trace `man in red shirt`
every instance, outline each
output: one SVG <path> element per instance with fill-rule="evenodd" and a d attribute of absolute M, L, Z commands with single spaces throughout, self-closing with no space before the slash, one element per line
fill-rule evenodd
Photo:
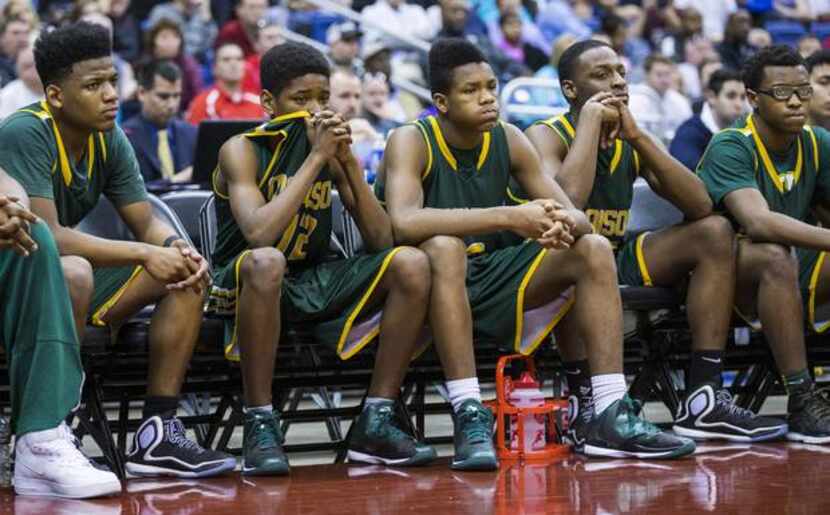
<path fill-rule="evenodd" d="M 268 7 L 268 0 L 240 0 L 235 10 L 236 16 L 236 20 L 230 20 L 222 26 L 215 43 L 217 49 L 224 44 L 231 42 L 237 44 L 243 51 L 246 58 L 256 53 L 255 44 L 257 38 L 258 24 L 265 14 Z"/>
<path fill-rule="evenodd" d="M 267 16 L 260 21 L 257 36 L 256 47 L 257 53 L 246 57 L 244 78 L 242 85 L 243 90 L 257 94 L 261 93 L 260 64 L 262 55 L 273 47 L 284 42 L 280 20 L 276 17 L 269 17 Z"/>
<path fill-rule="evenodd" d="M 264 117 L 264 112 L 260 104 L 259 96 L 250 92 L 245 92 L 242 88 L 242 82 L 245 62 L 241 48 L 234 43 L 225 43 L 217 48 L 215 56 L 215 62 L 213 70 L 215 81 L 215 85 L 199 94 L 193 101 L 188 109 L 187 120 L 194 125 L 198 125 L 202 120 L 211 119 L 259 119 Z"/>

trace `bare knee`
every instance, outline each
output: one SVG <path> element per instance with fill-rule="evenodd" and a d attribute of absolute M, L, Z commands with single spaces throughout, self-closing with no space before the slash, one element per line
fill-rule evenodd
<path fill-rule="evenodd" d="M 431 282 L 429 257 L 423 251 L 410 247 L 403 247 L 396 252 L 390 263 L 388 272 L 393 286 L 406 292 L 408 297 L 426 298 L 429 294 Z"/>
<path fill-rule="evenodd" d="M 787 247 L 776 244 L 756 244 L 755 253 L 759 256 L 757 264 L 761 271 L 761 280 L 779 283 L 783 282 L 797 284 L 799 272 L 797 259 L 792 255 Z"/>
<path fill-rule="evenodd" d="M 433 274 L 452 275 L 456 275 L 460 273 L 462 277 L 466 268 L 466 246 L 462 239 L 450 236 L 435 236 L 422 243 L 419 247 L 428 257 L 431 268 Z"/>
<path fill-rule="evenodd" d="M 88 260 L 78 256 L 66 256 L 61 258 L 61 263 L 68 290 L 73 303 L 82 303 L 84 307 L 88 306 L 94 291 L 94 286 L 93 269 Z"/>
<path fill-rule="evenodd" d="M 722 263 L 724 259 L 734 259 L 734 247 L 735 233 L 729 220 L 722 216 L 712 215 L 694 222 L 689 227 L 692 231 L 688 242 L 695 246 L 702 258 L 718 260 Z"/>
<path fill-rule="evenodd" d="M 584 267 L 589 271 L 594 273 L 599 272 L 610 272 L 616 275 L 616 264 L 614 259 L 613 248 L 608 239 L 602 236 L 593 234 L 583 235 L 573 246 L 572 250 L 579 256 Z"/>
<path fill-rule="evenodd" d="M 278 291 L 281 286 L 282 281 L 287 268 L 287 263 L 283 253 L 276 249 L 264 247 L 253 250 L 244 260 L 240 268 L 243 283 L 248 287 L 265 292 L 271 292 Z"/>

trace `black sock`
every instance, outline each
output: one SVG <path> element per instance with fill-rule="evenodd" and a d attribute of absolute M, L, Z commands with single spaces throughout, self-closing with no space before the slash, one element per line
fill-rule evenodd
<path fill-rule="evenodd" d="M 142 416 L 145 420 L 150 417 L 158 415 L 164 420 L 174 417 L 178 408 L 179 400 L 177 396 L 146 396 Z"/>
<path fill-rule="evenodd" d="M 784 375 L 784 383 L 787 393 L 791 395 L 796 395 L 808 392 L 813 388 L 813 380 L 807 369 L 788 375 Z"/>
<path fill-rule="evenodd" d="M 706 350 L 708 351 L 693 351 L 691 357 L 690 371 L 687 388 L 690 392 L 705 384 L 711 384 L 715 389 L 719 389 L 722 383 L 723 355 L 723 351 Z"/>
<path fill-rule="evenodd" d="M 563 361 L 564 370 L 570 394 L 581 396 L 590 396 L 591 388 L 591 379 L 588 360 L 578 360 L 576 361 Z"/>

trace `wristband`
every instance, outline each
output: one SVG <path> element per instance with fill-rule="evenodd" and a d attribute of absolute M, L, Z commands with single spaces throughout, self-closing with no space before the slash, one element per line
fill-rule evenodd
<path fill-rule="evenodd" d="M 181 237 L 175 234 L 174 234 L 165 239 L 164 244 L 163 242 L 163 247 L 170 247 L 173 243 L 182 239 Z"/>

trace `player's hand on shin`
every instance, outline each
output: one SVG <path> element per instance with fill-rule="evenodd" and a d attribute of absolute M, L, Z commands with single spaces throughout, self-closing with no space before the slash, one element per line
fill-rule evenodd
<path fill-rule="evenodd" d="M 38 218 L 21 204 L 17 197 L 0 195 L 0 249 L 10 249 L 22 256 L 27 256 L 38 249 L 37 244 L 30 236 L 30 224 L 38 222 Z"/>

